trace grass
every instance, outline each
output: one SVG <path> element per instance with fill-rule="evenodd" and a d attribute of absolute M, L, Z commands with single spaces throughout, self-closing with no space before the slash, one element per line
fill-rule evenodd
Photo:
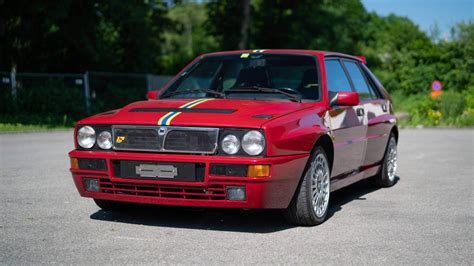
<path fill-rule="evenodd" d="M 59 126 L 45 125 L 34 125 L 30 124 L 14 123 L 0 123 L 0 134 L 7 133 L 31 132 L 40 132 L 55 131 L 59 131 L 72 129 L 72 127 Z"/>

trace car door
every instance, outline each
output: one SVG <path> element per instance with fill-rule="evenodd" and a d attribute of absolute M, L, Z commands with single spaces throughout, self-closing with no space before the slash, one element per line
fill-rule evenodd
<path fill-rule="evenodd" d="M 326 115 L 326 125 L 330 128 L 334 143 L 334 160 L 332 172 L 332 177 L 342 176 L 351 172 L 358 170 L 363 163 L 366 146 L 367 122 L 363 105 L 356 106 L 331 106 Z M 335 97 L 338 92 L 350 92 L 355 90 L 348 77 L 347 72 L 343 66 L 341 59 L 337 58 L 325 58 L 326 79 L 326 83 L 329 97 Z"/>
<path fill-rule="evenodd" d="M 378 164 L 383 158 L 391 129 L 395 120 L 390 110 L 390 102 L 378 88 L 377 84 L 381 84 L 375 78 L 375 77 L 365 65 L 361 64 L 359 65 L 366 79 L 372 97 L 368 99 L 364 103 L 368 119 L 367 144 L 366 156 L 363 164 L 367 166 L 371 165 Z"/>
<path fill-rule="evenodd" d="M 386 100 L 382 98 L 380 93 L 375 90 L 374 83 L 369 81 L 368 77 L 364 71 L 362 64 L 353 60 L 342 60 L 356 91 L 358 92 L 360 101 L 366 114 L 367 124 L 367 146 L 362 166 L 370 166 L 376 164 L 382 159 L 384 152 L 386 143 L 388 139 L 387 133 L 391 129 L 387 129 L 386 119 L 385 115 L 389 114 Z"/>

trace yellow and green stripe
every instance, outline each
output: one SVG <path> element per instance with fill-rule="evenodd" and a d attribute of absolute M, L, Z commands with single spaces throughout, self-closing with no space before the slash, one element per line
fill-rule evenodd
<path fill-rule="evenodd" d="M 170 125 L 171 121 L 180 114 L 183 112 L 168 112 L 159 119 L 157 124 L 159 125 L 166 126 Z M 192 108 L 204 102 L 211 100 L 213 100 L 213 98 L 204 98 L 200 99 L 197 99 L 180 106 L 179 108 L 187 109 Z"/>

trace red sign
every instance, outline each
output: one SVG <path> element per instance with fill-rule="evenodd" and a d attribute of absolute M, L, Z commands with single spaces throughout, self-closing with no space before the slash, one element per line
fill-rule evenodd
<path fill-rule="evenodd" d="M 441 91 L 442 87 L 442 83 L 438 80 L 434 80 L 436 81 L 433 81 L 431 85 L 431 89 L 434 91 Z"/>

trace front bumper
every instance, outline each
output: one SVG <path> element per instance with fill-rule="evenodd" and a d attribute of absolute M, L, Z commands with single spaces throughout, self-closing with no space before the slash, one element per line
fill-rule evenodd
<path fill-rule="evenodd" d="M 270 208 L 287 208 L 293 196 L 308 159 L 309 155 L 305 154 L 287 156 L 259 158 L 170 154 L 137 153 L 131 152 L 105 152 L 72 150 L 69 154 L 70 157 L 79 158 L 94 158 L 106 160 L 107 170 L 102 171 L 77 169 L 70 169 L 75 184 L 81 196 L 107 200 L 164 205 L 233 208 L 247 208 L 251 209 Z M 200 163 L 205 165 L 204 181 L 199 182 L 184 182 L 161 180 L 153 180 L 122 178 L 115 176 L 112 165 L 113 160 L 124 160 L 166 162 Z M 210 176 L 210 164 L 270 164 L 270 176 L 258 178 L 223 176 Z M 246 199 L 242 201 L 227 200 L 226 188 L 232 186 L 243 186 L 246 190 Z M 85 190 L 83 178 L 98 178 L 100 185 L 100 192 L 90 192 Z"/>

